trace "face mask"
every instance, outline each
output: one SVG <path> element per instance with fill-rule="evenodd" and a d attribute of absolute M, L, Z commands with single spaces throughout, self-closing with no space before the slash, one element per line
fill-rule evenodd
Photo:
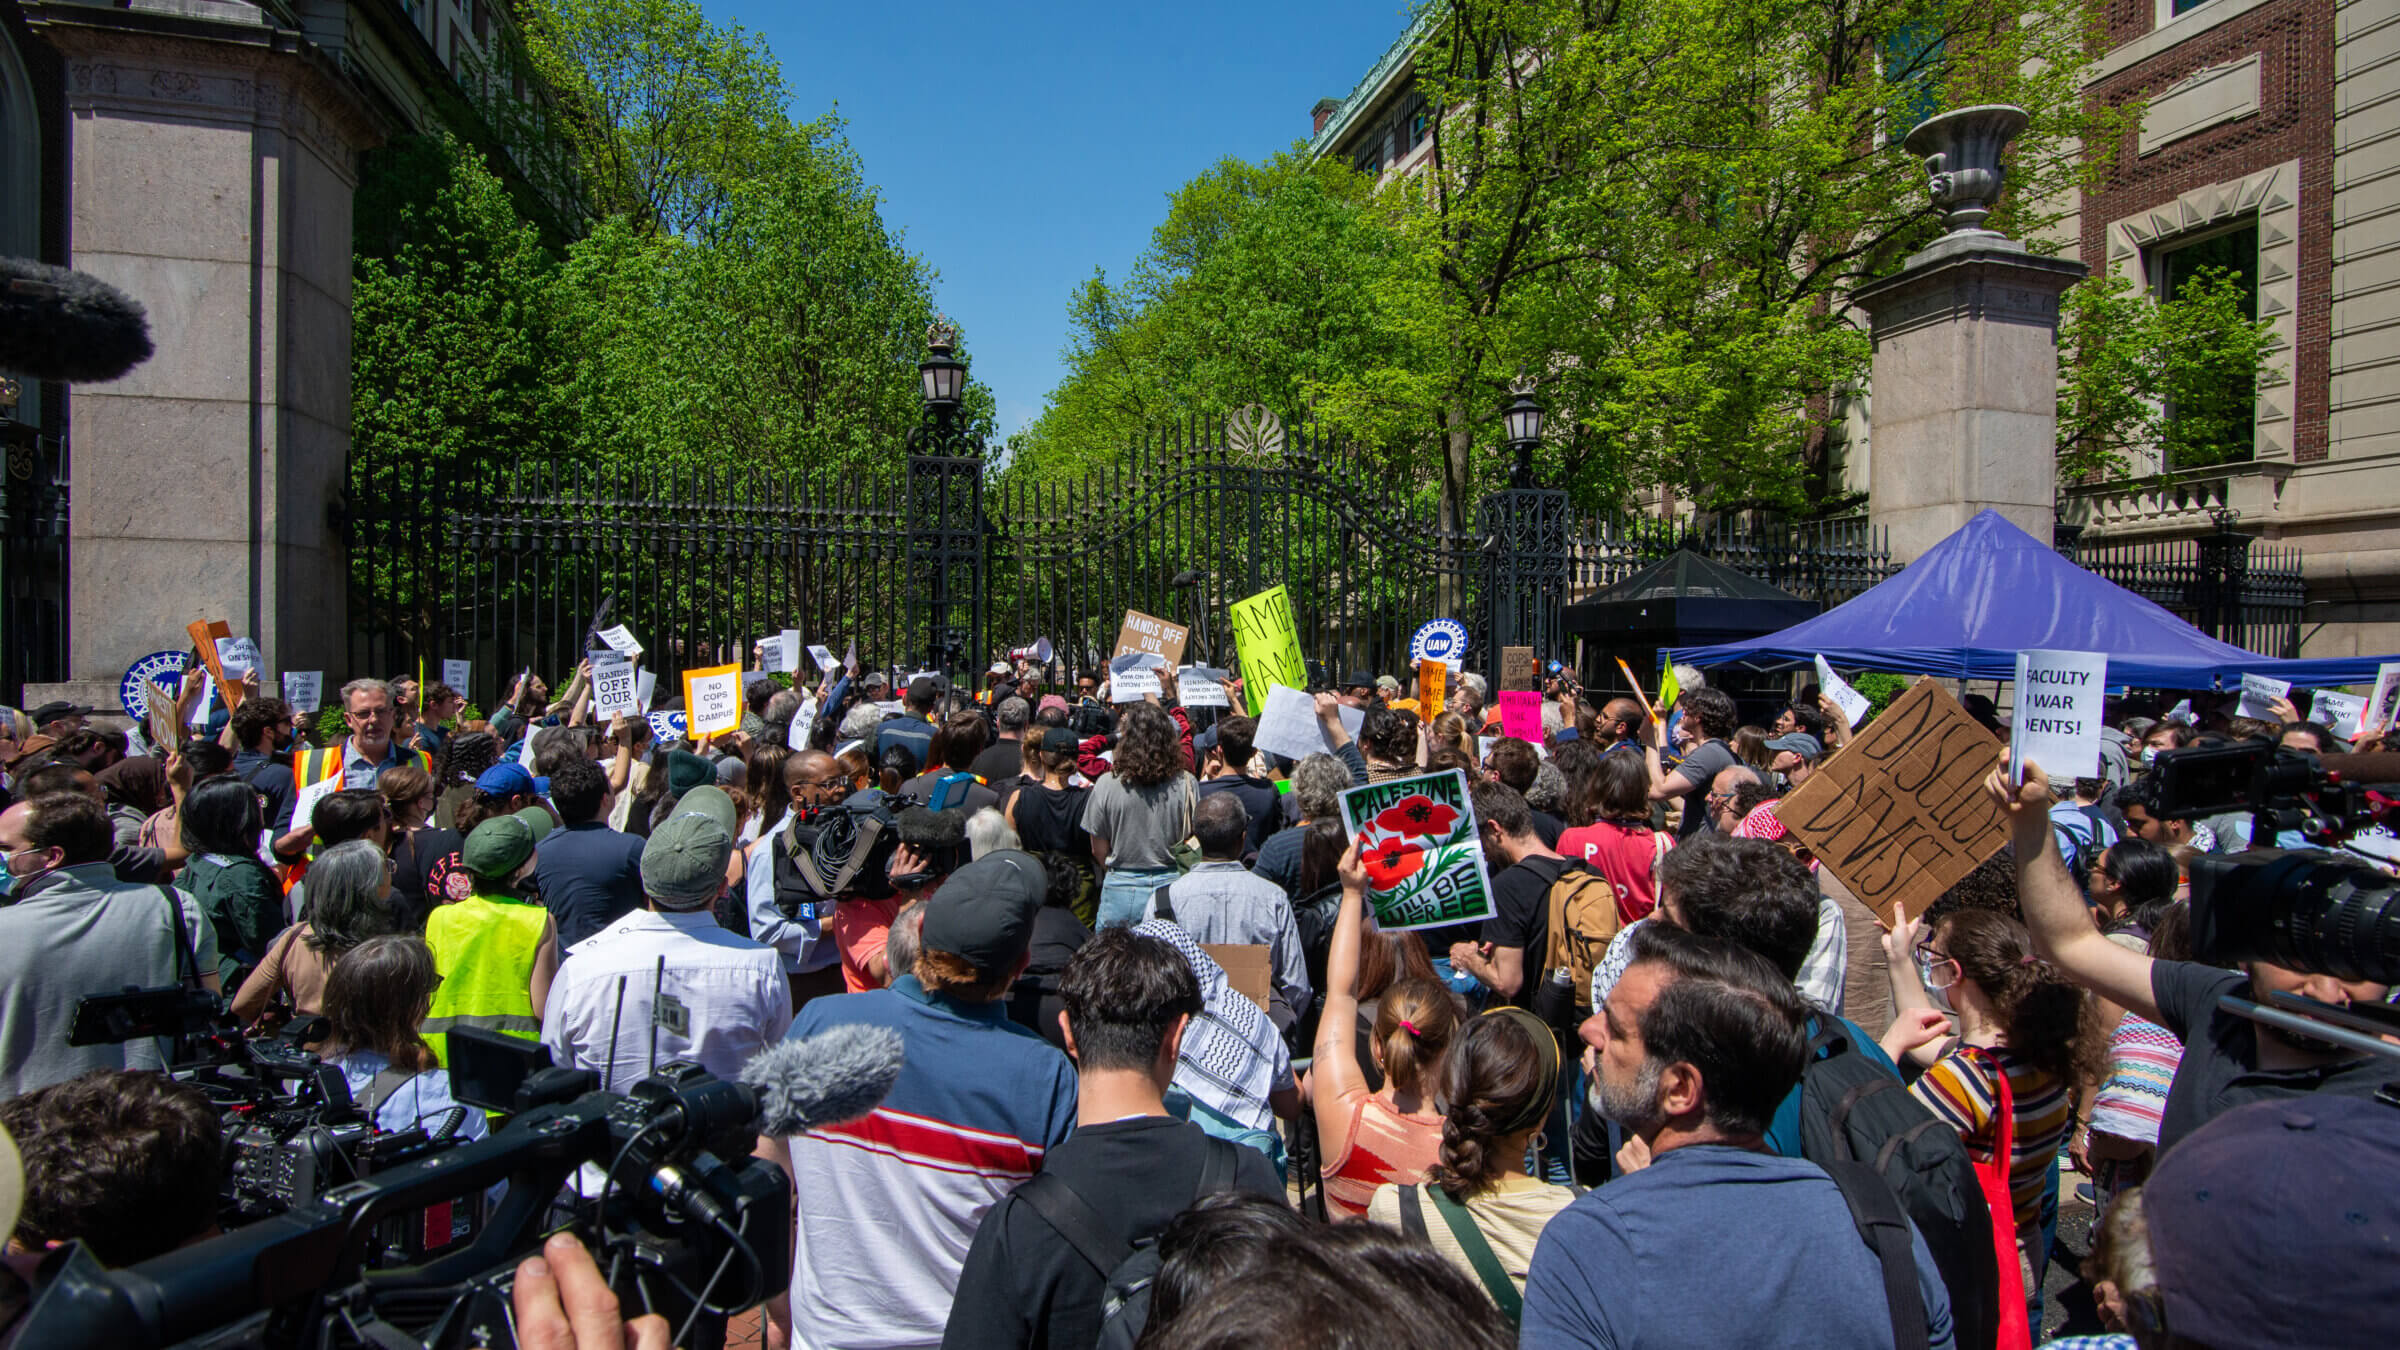
<path fill-rule="evenodd" d="M 0 871 L 0 904 L 13 900 L 20 880 L 13 871 Z"/>
<path fill-rule="evenodd" d="M 2154 765 L 2160 752 L 2160 747 L 2144 747 L 2141 753 L 2141 762 L 2146 766 Z"/>

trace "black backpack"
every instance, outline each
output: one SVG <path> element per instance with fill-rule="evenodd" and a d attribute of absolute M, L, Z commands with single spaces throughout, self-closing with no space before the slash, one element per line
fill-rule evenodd
<path fill-rule="evenodd" d="M 1882 1179 L 1923 1238 L 1949 1291 L 1957 1346 L 1993 1345 L 1998 1325 L 1998 1285 L 1990 1215 L 1972 1164 L 1957 1131 L 1915 1099 L 1898 1078 L 1852 1048 L 1840 1024 L 1820 1014 L 1813 1023 L 1799 1106 L 1803 1157 L 1833 1172 L 1842 1164 L 1863 1165 Z"/>
<path fill-rule="evenodd" d="M 1096 1270 L 1106 1275 L 1098 1350 L 1132 1350 L 1147 1324 L 1152 1285 L 1162 1267 L 1155 1233 L 1130 1241 L 1061 1176 L 1044 1170 L 1024 1183 L 1013 1193 L 1063 1237 Z M 1193 1201 L 1232 1188 L 1237 1174 L 1240 1145 L 1204 1135 L 1205 1150 Z"/>

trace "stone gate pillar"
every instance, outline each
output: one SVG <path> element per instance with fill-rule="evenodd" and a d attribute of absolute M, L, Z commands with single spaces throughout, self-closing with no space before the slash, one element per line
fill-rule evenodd
<path fill-rule="evenodd" d="M 218 617 L 259 640 L 269 671 L 323 669 L 340 679 L 346 651 L 345 548 L 333 516 L 345 483 L 350 428 L 351 206 L 361 151 L 381 139 L 383 124 L 321 52 L 247 3 L 104 6 L 25 0 L 28 24 L 63 54 L 69 133 L 69 265 L 115 285 L 147 307 L 157 355 L 120 381 L 74 388 L 69 398 L 73 501 L 70 531 L 71 676 L 113 683 L 133 657 L 182 642 L 185 623 Z"/>
<path fill-rule="evenodd" d="M 1946 206 L 1949 233 L 1907 260 L 1900 272 L 1859 289 L 1852 301 L 1871 317 L 1873 418 L 1869 492 L 1870 521 L 1888 532 L 1891 554 L 1905 564 L 1988 506 L 2038 539 L 2051 538 L 2055 506 L 2056 336 L 2060 293 L 2087 273 L 2081 263 L 2029 254 L 2023 244 L 1981 226 L 2001 188 L 2000 150 L 2027 124 L 2021 109 L 1993 106 L 1963 109 L 1931 119 L 1909 133 L 1907 149 L 1926 158 L 1935 200 Z"/>

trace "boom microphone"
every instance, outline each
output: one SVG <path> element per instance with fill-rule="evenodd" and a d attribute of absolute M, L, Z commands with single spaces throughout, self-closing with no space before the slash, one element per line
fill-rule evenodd
<path fill-rule="evenodd" d="M 87 274 L 27 259 L 0 257 L 0 367 L 34 379 L 74 383 L 116 380 L 153 354 L 144 308 L 125 293 Z"/>
<path fill-rule="evenodd" d="M 846 1025 L 800 1040 L 784 1041 L 754 1056 L 741 1070 L 740 1081 L 757 1092 L 760 1108 L 759 1133 L 776 1137 L 862 1118 L 876 1109 L 895 1084 L 904 1062 L 902 1037 L 894 1030 L 865 1025 Z"/>

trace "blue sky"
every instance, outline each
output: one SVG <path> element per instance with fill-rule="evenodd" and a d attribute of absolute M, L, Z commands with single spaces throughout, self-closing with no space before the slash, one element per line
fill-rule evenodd
<path fill-rule="evenodd" d="M 1195 6 L 1120 4 L 819 3 L 814 0 L 701 0 L 712 20 L 738 22 L 768 39 L 794 92 L 793 116 L 805 120 L 836 109 L 883 200 L 883 216 L 940 274 L 938 302 L 966 330 L 974 375 L 994 388 L 1003 435 L 1033 419 L 1061 375 L 1067 301 L 1096 265 L 1120 279 L 1164 213 L 1166 194 L 1224 156 L 1259 159 L 1308 135 L 1310 106 L 1321 96 L 1344 96 L 1404 29 L 1403 0 L 1218 0 Z"/>

